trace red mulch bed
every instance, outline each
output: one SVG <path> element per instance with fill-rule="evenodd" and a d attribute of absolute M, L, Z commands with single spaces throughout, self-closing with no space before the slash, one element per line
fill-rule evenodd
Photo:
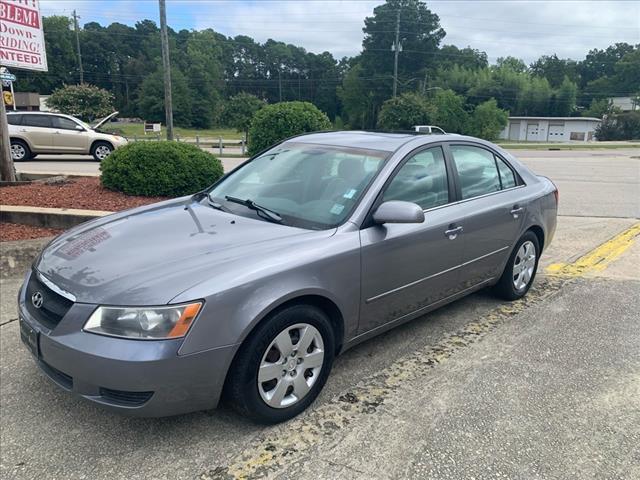
<path fill-rule="evenodd" d="M 3 222 L 0 222 L 0 242 L 33 239 L 57 235 L 64 231 L 61 229 L 45 228 L 26 225 Z"/>
<path fill-rule="evenodd" d="M 39 182 L 18 186 L 8 186 L 0 188 L 0 205 L 12 205 L 46 207 L 84 209 L 110 211 L 117 211 L 157 202 L 166 199 L 165 197 L 150 197 L 130 196 L 103 188 L 100 183 L 99 178 L 87 178 L 71 179 L 66 184 L 49 185 Z"/>

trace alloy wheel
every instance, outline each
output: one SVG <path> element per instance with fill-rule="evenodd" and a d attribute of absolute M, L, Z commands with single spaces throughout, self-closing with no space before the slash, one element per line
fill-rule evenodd
<path fill-rule="evenodd" d="M 536 250 L 534 244 L 530 241 L 525 241 L 520 247 L 515 257 L 512 273 L 513 275 L 513 283 L 516 290 L 520 291 L 527 287 L 533 276 L 536 264 Z"/>
<path fill-rule="evenodd" d="M 11 155 L 13 160 L 15 161 L 19 161 L 25 158 L 26 154 L 26 151 L 23 145 L 19 144 L 12 144 L 11 147 Z"/>
<path fill-rule="evenodd" d="M 262 358 L 258 373 L 258 389 L 261 397 L 266 404 L 274 408 L 285 408 L 296 404 L 306 396 L 320 376 L 325 354 L 324 345 L 321 334 L 314 326 L 304 323 L 300 323 L 288 327 L 278 334 L 268 347 Z"/>
<path fill-rule="evenodd" d="M 95 153 L 96 157 L 102 160 L 109 156 L 111 152 L 110 148 L 104 145 L 101 145 L 96 148 Z"/>

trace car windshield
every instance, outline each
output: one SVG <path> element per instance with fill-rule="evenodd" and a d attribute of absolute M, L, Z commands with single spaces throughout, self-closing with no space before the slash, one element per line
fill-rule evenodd
<path fill-rule="evenodd" d="M 209 192 L 209 198 L 234 213 L 256 218 L 256 212 L 245 205 L 238 203 L 238 199 L 248 200 L 279 215 L 284 224 L 313 229 L 324 229 L 337 226 L 349 215 L 370 182 L 380 169 L 390 152 L 351 148 L 288 142 L 269 150 L 226 177 Z"/>

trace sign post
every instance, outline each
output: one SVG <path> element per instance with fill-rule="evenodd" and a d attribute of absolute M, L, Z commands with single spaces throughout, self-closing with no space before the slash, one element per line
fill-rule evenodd
<path fill-rule="evenodd" d="M 46 72 L 48 70 L 40 4 L 40 0 L 0 0 L 0 65 L 13 68 Z M 16 177 L 13 162 L 10 151 L 10 141 L 8 131 L 8 125 L 4 99 L 2 99 L 0 107 L 0 180 L 9 181 L 15 181 Z M 16 78 L 4 69 L 2 74 L 7 76 L 6 81 L 11 82 L 10 86 L 13 99 L 13 106 L 15 111 L 15 98 L 13 94 L 12 83 Z"/>

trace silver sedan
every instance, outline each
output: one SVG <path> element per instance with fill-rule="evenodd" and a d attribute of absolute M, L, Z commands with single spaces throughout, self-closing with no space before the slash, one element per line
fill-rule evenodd
<path fill-rule="evenodd" d="M 163 416 L 216 407 L 222 395 L 242 414 L 265 423 L 285 421 L 306 409 L 323 389 L 336 355 L 362 341 L 480 289 L 491 286 L 502 298 L 514 300 L 526 295 L 534 280 L 540 255 L 553 239 L 556 223 L 558 191 L 550 180 L 537 176 L 501 148 L 479 139 L 454 135 L 429 136 L 359 132 L 332 132 L 306 135 L 287 140 L 241 165 L 207 190 L 192 195 L 111 215 L 79 226 L 63 234 L 46 247 L 27 276 L 19 297 L 21 336 L 43 372 L 59 386 L 87 400 L 116 411 L 143 416 Z"/>

